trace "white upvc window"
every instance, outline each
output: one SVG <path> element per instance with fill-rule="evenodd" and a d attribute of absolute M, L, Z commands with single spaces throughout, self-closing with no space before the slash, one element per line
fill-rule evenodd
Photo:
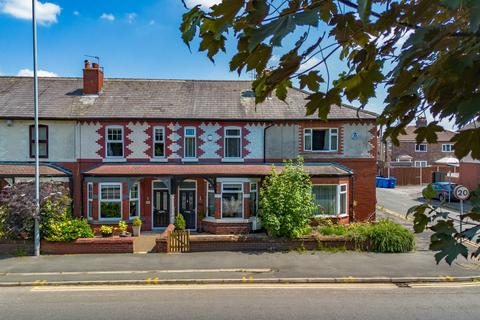
<path fill-rule="evenodd" d="M 165 158 L 165 129 L 166 128 L 157 126 L 158 127 L 153 127 L 153 157 L 156 158 Z"/>
<path fill-rule="evenodd" d="M 418 152 L 427 152 L 428 149 L 427 144 L 415 144 L 415 151 Z"/>
<path fill-rule="evenodd" d="M 222 193 L 221 197 L 222 207 L 221 205 L 222 213 L 222 219 L 229 218 L 243 218 L 243 183 L 238 183 L 222 183 Z"/>
<path fill-rule="evenodd" d="M 345 184 L 333 185 L 326 184 L 322 185 L 312 185 L 312 192 L 314 196 L 314 201 L 317 207 L 314 212 L 314 216 L 343 216 L 348 215 L 348 206 L 347 185 Z"/>
<path fill-rule="evenodd" d="M 442 144 L 442 152 L 451 152 L 455 149 L 453 149 L 453 144 Z"/>
<path fill-rule="evenodd" d="M 87 183 L 87 219 L 89 220 L 93 218 L 93 193 L 94 195 L 93 188 L 93 184 L 94 183 L 91 182 Z"/>
<path fill-rule="evenodd" d="M 131 186 L 129 194 L 129 217 L 131 218 L 140 216 L 140 188 L 139 183 L 136 183 Z"/>
<path fill-rule="evenodd" d="M 327 152 L 338 151 L 338 128 L 305 128 L 304 131 L 304 151 L 313 151 L 311 152 L 319 151 L 323 151 Z"/>
<path fill-rule="evenodd" d="M 250 215 L 252 216 L 256 216 L 258 211 L 258 204 L 259 198 L 258 196 L 259 192 L 258 187 L 258 183 L 256 182 L 251 182 L 250 185 Z"/>
<path fill-rule="evenodd" d="M 184 158 L 188 158 L 192 159 L 196 158 L 196 128 L 194 127 L 185 127 L 184 132 Z"/>
<path fill-rule="evenodd" d="M 120 220 L 122 217 L 122 183 L 99 183 L 99 220 Z"/>
<path fill-rule="evenodd" d="M 209 217 L 215 217 L 215 189 L 213 185 L 212 185 L 208 182 L 206 182 L 207 186 L 207 198 L 206 196 L 207 201 L 206 208 L 207 208 L 206 212 L 206 216 Z"/>
<path fill-rule="evenodd" d="M 106 137 L 105 141 L 106 155 L 107 158 L 123 158 L 124 154 L 123 152 L 124 148 L 124 130 L 123 126 L 107 126 L 106 129 Z"/>
<path fill-rule="evenodd" d="M 242 159 L 242 131 L 240 127 L 225 127 L 224 132 L 224 159 Z"/>
<path fill-rule="evenodd" d="M 417 167 L 426 167 L 428 166 L 428 162 L 423 160 L 419 160 L 421 161 L 414 161 L 414 166 Z"/>

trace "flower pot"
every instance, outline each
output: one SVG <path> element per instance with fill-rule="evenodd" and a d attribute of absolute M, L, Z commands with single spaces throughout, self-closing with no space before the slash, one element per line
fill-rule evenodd
<path fill-rule="evenodd" d="M 132 227 L 133 235 L 134 237 L 138 237 L 140 235 L 141 225 L 137 226 L 133 225 Z"/>

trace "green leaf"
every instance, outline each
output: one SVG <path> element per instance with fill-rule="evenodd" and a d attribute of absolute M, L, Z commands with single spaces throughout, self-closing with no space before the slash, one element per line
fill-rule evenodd
<path fill-rule="evenodd" d="M 300 84 L 300 88 L 303 89 L 306 87 L 310 90 L 313 91 L 318 91 L 320 86 L 320 83 L 324 82 L 323 78 L 318 74 L 318 71 L 311 71 L 307 74 L 304 74 L 299 76 Z"/>
<path fill-rule="evenodd" d="M 325 94 L 321 92 L 314 93 L 307 97 L 309 101 L 306 105 L 306 115 L 312 115 L 316 112 L 318 112 L 318 117 L 322 120 L 326 121 L 331 107 L 332 105 L 336 105 L 341 106 L 341 101 L 340 92 L 337 88 L 333 88 Z"/>
<path fill-rule="evenodd" d="M 436 193 L 434 189 L 433 188 L 432 184 L 429 184 L 427 187 L 422 190 L 422 194 L 425 199 L 432 200 L 436 195 Z"/>
<path fill-rule="evenodd" d="M 426 140 L 429 144 L 432 144 L 437 143 L 437 132 L 443 132 L 444 128 L 438 125 L 438 121 L 435 121 L 430 123 L 426 126 L 415 129 L 414 133 L 416 133 L 416 142 L 419 144 Z"/>
<path fill-rule="evenodd" d="M 366 24 L 368 23 L 368 19 L 371 12 L 371 4 L 372 6 L 371 0 L 358 0 L 358 11 L 361 19 L 364 24 Z"/>
<path fill-rule="evenodd" d="M 276 86 L 276 95 L 280 100 L 285 101 L 287 96 L 288 88 L 292 88 L 292 84 L 290 80 L 288 79 L 286 79 Z"/>

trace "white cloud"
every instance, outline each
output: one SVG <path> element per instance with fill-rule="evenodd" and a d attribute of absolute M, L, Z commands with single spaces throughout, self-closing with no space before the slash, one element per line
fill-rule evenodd
<path fill-rule="evenodd" d="M 150 20 L 149 25 L 155 25 L 156 24 L 155 20 Z"/>
<path fill-rule="evenodd" d="M 59 76 L 55 73 L 43 70 L 38 70 L 38 76 L 41 77 L 57 77 Z M 27 69 L 22 69 L 18 72 L 17 76 L 29 77 L 33 77 L 33 70 Z"/>
<path fill-rule="evenodd" d="M 16 18 L 26 20 L 32 20 L 32 0 L 0 0 L 0 12 L 6 14 L 10 15 Z M 36 17 L 39 24 L 46 25 L 56 23 L 62 9 L 59 5 L 53 3 L 47 2 L 43 3 L 37 0 L 36 1 Z"/>
<path fill-rule="evenodd" d="M 185 0 L 187 7 L 191 8 L 197 5 L 201 5 L 203 7 L 210 7 L 221 2 L 223 0 Z"/>
<path fill-rule="evenodd" d="M 127 13 L 126 16 L 127 22 L 131 24 L 134 22 L 137 16 L 137 14 L 135 13 Z"/>
<path fill-rule="evenodd" d="M 74 10 L 73 15 L 78 16 L 80 15 L 80 12 L 79 11 L 75 11 Z"/>
<path fill-rule="evenodd" d="M 113 14 L 107 13 L 103 13 L 100 17 L 100 19 L 108 21 L 113 21 L 115 20 L 115 16 Z"/>
<path fill-rule="evenodd" d="M 311 68 L 318 64 L 320 61 L 319 59 L 315 57 L 311 57 L 311 58 L 300 66 L 299 71 L 301 72 Z"/>

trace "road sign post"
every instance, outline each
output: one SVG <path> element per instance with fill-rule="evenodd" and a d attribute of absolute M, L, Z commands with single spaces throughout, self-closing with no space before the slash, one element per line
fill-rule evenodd
<path fill-rule="evenodd" d="M 464 212 L 463 207 L 463 201 L 467 199 L 468 199 L 469 195 L 470 195 L 469 190 L 465 187 L 461 185 L 458 185 L 454 190 L 454 195 L 460 202 L 460 233 L 464 232 L 463 231 L 463 216 Z"/>

